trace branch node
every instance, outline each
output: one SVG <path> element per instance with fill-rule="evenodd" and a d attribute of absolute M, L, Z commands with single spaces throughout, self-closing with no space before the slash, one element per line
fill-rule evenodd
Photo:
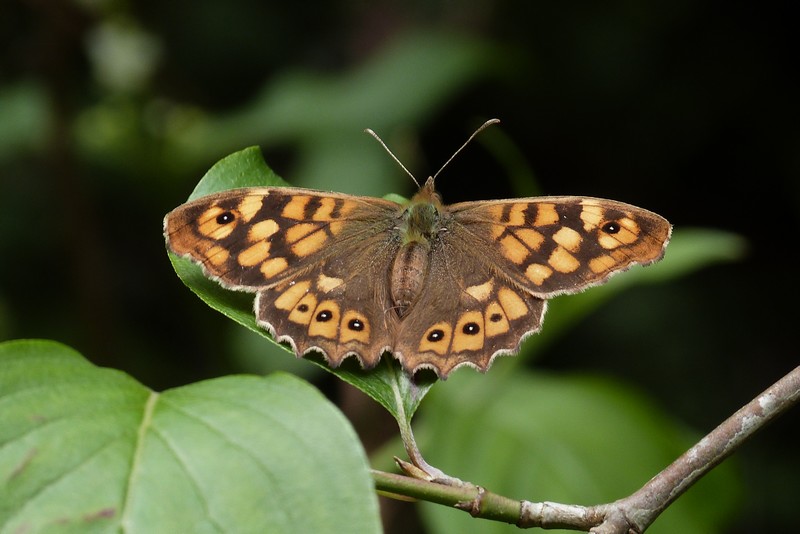
<path fill-rule="evenodd" d="M 480 517 L 484 497 L 486 494 L 486 490 L 481 486 L 476 486 L 477 490 L 477 495 L 471 501 L 460 501 L 454 505 L 457 508 L 469 512 L 472 517 Z"/>

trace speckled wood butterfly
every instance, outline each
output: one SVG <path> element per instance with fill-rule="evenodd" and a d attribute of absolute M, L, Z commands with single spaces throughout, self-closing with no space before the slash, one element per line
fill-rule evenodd
<path fill-rule="evenodd" d="M 384 352 L 391 352 L 409 374 L 428 367 L 444 378 L 457 367 L 467 364 L 485 372 L 497 355 L 517 353 L 523 338 L 539 330 L 549 297 L 578 292 L 636 264 L 649 264 L 662 258 L 672 230 L 668 221 L 655 213 L 617 201 L 586 197 L 560 196 L 442 204 L 431 177 L 404 205 L 383 199 L 284 187 L 257 187 L 224 191 L 184 204 L 165 216 L 164 228 L 168 249 L 201 265 L 206 274 L 228 289 L 256 293 L 254 306 L 257 322 L 281 342 L 288 342 L 299 357 L 316 349 L 334 367 L 353 354 L 365 369 L 375 367 Z"/>

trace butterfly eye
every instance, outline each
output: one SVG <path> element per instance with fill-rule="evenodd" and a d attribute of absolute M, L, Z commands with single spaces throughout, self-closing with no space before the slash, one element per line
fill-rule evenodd
<path fill-rule="evenodd" d="M 217 224 L 224 225 L 234 221 L 235 218 L 233 213 L 229 211 L 225 211 L 217 216 L 216 219 Z"/>
<path fill-rule="evenodd" d="M 615 234 L 619 232 L 621 228 L 620 227 L 620 226 L 617 222 L 613 221 L 612 222 L 608 222 L 606 223 L 602 226 L 602 230 L 606 233 L 611 234 Z"/>

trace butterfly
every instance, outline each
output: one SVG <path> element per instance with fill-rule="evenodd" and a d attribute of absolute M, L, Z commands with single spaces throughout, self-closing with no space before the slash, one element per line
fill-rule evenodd
<path fill-rule="evenodd" d="M 384 353 L 391 352 L 410 376 L 421 369 L 432 369 L 441 379 L 465 364 L 486 372 L 497 355 L 517 353 L 522 340 L 540 329 L 548 298 L 585 290 L 636 264 L 649 264 L 661 259 L 671 234 L 671 224 L 658 214 L 621 202 L 590 197 L 554 196 L 443 204 L 434 186 L 435 174 L 406 202 L 288 187 L 252 187 L 219 192 L 181 205 L 164 218 L 164 233 L 169 251 L 198 263 L 206 274 L 227 289 L 255 293 L 254 308 L 257 322 L 279 342 L 288 343 L 299 357 L 318 350 L 332 368 L 353 355 L 366 370 L 377 365 Z"/>

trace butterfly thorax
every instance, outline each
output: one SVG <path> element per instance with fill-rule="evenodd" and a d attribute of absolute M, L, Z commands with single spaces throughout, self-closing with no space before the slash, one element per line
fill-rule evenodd
<path fill-rule="evenodd" d="M 395 257 L 390 274 L 390 288 L 395 310 L 399 317 L 405 316 L 419 296 L 427 274 L 432 244 L 442 227 L 442 205 L 439 195 L 434 191 L 432 177 L 409 202 L 402 213 L 398 229 L 402 244 Z"/>
<path fill-rule="evenodd" d="M 433 187 L 432 178 L 414 195 L 405 207 L 399 227 L 400 233 L 404 244 L 416 242 L 421 243 L 427 242 L 435 236 L 440 227 L 443 206 L 440 197 Z"/>

